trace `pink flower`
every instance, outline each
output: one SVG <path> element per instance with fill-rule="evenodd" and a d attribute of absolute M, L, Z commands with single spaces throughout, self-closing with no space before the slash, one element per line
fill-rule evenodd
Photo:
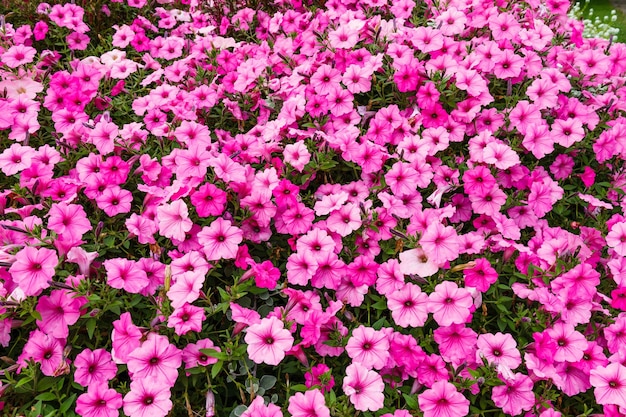
<path fill-rule="evenodd" d="M 503 365 L 510 369 L 516 369 L 521 363 L 521 356 L 519 351 L 516 347 L 516 342 L 510 334 L 504 334 L 499 332 L 495 334 L 482 334 L 478 336 L 476 358 L 477 362 L 481 363 L 484 357 L 490 365 Z"/>
<path fill-rule="evenodd" d="M 314 389 L 305 392 L 304 394 L 299 392 L 289 398 L 289 403 L 288 410 L 292 417 L 330 417 L 330 411 L 325 404 L 325 400 L 323 395 L 318 389 Z"/>
<path fill-rule="evenodd" d="M 400 264 L 400 271 L 405 275 L 416 275 L 423 278 L 431 276 L 439 270 L 438 264 L 432 261 L 421 248 L 415 248 L 404 251 L 399 254 Z"/>
<path fill-rule="evenodd" d="M 143 335 L 140 329 L 132 323 L 131 315 L 128 311 L 120 315 L 120 319 L 113 322 L 113 329 L 111 337 L 112 343 L 112 357 L 116 363 L 126 363 L 128 359 L 129 354 L 140 346 Z"/>
<path fill-rule="evenodd" d="M 611 227 L 609 232 L 606 237 L 606 241 L 608 246 L 614 249 L 617 254 L 621 256 L 626 256 L 626 222 L 618 222 Z"/>
<path fill-rule="evenodd" d="M 481 292 L 486 292 L 492 284 L 496 282 L 498 278 L 498 274 L 487 259 L 483 258 L 479 258 L 474 260 L 475 264 L 474 267 L 463 270 L 465 286 L 475 288 Z"/>
<path fill-rule="evenodd" d="M 471 363 L 473 359 L 477 341 L 477 334 L 471 329 L 466 327 L 462 324 L 451 324 L 453 325 L 436 328 L 433 333 L 435 342 L 439 345 L 439 349 L 444 360 L 450 362 L 456 366 L 466 362 Z"/>
<path fill-rule="evenodd" d="M 594 393 L 596 400 L 599 404 L 610 405 L 615 405 L 626 408 L 626 367 L 619 363 L 611 363 L 606 366 L 600 366 L 590 371 L 590 380 L 591 384 L 594 388 Z"/>
<path fill-rule="evenodd" d="M 155 380 L 142 378 L 132 381 L 130 385 L 130 390 L 123 399 L 123 410 L 126 415 L 136 417 L 165 417 L 172 408 L 172 404 L 170 390 L 167 385 L 160 383 L 155 383 Z"/>
<path fill-rule="evenodd" d="M 425 417 L 457 417 L 466 416 L 469 411 L 469 401 L 462 394 L 458 392 L 454 385 L 446 381 L 437 381 L 432 385 L 431 389 L 428 389 L 418 396 L 419 407 L 423 412 Z"/>
<path fill-rule="evenodd" d="M 157 208 L 157 216 L 159 228 L 159 231 L 163 236 L 181 241 L 185 241 L 185 233 L 191 230 L 193 223 L 188 216 L 188 209 L 183 200 L 177 200 L 169 204 L 165 204 Z"/>
<path fill-rule="evenodd" d="M 361 325 L 354 330 L 346 346 L 346 351 L 349 357 L 353 359 L 353 362 L 361 364 L 369 369 L 374 368 L 380 370 L 386 365 L 389 358 L 389 340 L 387 334 L 382 331 Z"/>
<path fill-rule="evenodd" d="M 81 239 L 84 233 L 92 229 L 92 227 L 82 206 L 75 204 L 67 204 L 62 202 L 53 204 L 48 213 L 48 228 L 56 232 L 59 236 L 63 235 L 65 238 L 69 237 L 71 241 L 77 241 Z"/>
<path fill-rule="evenodd" d="M 257 363 L 265 363 L 269 365 L 278 365 L 284 358 L 287 351 L 293 347 L 294 339 L 289 331 L 284 328 L 284 323 L 276 317 L 273 316 L 268 318 L 263 318 L 260 323 L 250 325 L 244 339 L 248 345 L 247 350 L 250 359 Z"/>
<path fill-rule="evenodd" d="M 171 286 L 167 294 L 173 308 L 178 309 L 186 303 L 191 303 L 198 299 L 202 287 L 204 283 L 204 273 L 201 271 L 195 271 L 191 270 L 183 273 L 176 276 L 175 281 Z"/>
<path fill-rule="evenodd" d="M 76 401 L 76 413 L 83 417 L 115 417 L 119 416 L 119 410 L 123 405 L 122 395 L 113 389 L 109 388 L 106 383 L 98 382 L 97 383 L 89 384 L 87 392 L 80 395 Z"/>
<path fill-rule="evenodd" d="M 129 372 L 133 381 L 142 380 L 150 380 L 152 384 L 157 384 L 168 387 L 173 387 L 178 376 L 178 370 L 182 361 L 182 354 L 180 350 L 170 343 L 166 336 L 150 333 L 147 339 L 141 346 L 130 353 L 127 364 Z"/>
<path fill-rule="evenodd" d="M 76 356 L 74 363 L 76 370 L 74 374 L 74 381 L 79 384 L 85 387 L 90 387 L 94 384 L 105 384 L 117 375 L 117 366 L 112 360 L 111 354 L 104 349 L 97 349 L 93 351 L 89 349 L 86 349 Z M 118 408 L 122 405 L 120 404 Z"/>
<path fill-rule="evenodd" d="M 248 408 L 241 414 L 241 417 L 284 417 L 280 409 L 277 405 L 270 403 L 267 405 L 265 405 L 264 400 L 262 396 L 257 396 L 252 402 Z"/>
<path fill-rule="evenodd" d="M 122 258 L 117 258 L 113 259 L 109 259 L 104 262 L 104 266 L 107 273 L 107 282 L 112 288 L 123 289 L 128 292 L 133 293 L 138 293 L 149 284 L 146 272 L 140 268 L 137 262 Z"/>
<path fill-rule="evenodd" d="M 69 326 L 75 324 L 78 320 L 80 316 L 80 308 L 84 302 L 77 298 L 74 298 L 72 294 L 65 290 L 53 290 L 49 296 L 40 296 L 36 309 L 41 316 L 41 320 L 37 320 L 37 324 L 40 329 L 47 334 L 57 338 L 66 338 L 69 334 Z"/>
<path fill-rule="evenodd" d="M 410 327 L 419 327 L 423 326 L 428 317 L 428 304 L 429 298 L 427 294 L 422 292 L 419 286 L 407 282 L 403 287 L 395 291 L 387 293 L 387 304 L 393 319 L 397 325 L 405 328 Z"/>
<path fill-rule="evenodd" d="M 449 281 L 444 281 L 436 286 L 434 292 L 429 295 L 429 303 L 428 307 L 430 312 L 432 312 L 435 320 L 440 326 L 447 326 L 457 323 L 457 324 L 464 323 L 468 318 L 470 314 L 470 308 L 473 304 L 473 300 L 471 295 L 467 289 L 458 287 L 456 283 Z"/>
<path fill-rule="evenodd" d="M 49 287 L 48 281 L 51 280 L 55 273 L 55 269 L 58 263 L 58 258 L 55 251 L 45 248 L 37 248 L 30 246 L 26 246 L 15 255 L 15 260 L 9 269 L 9 272 L 14 280 L 27 296 L 36 296 L 40 294 L 42 290 Z"/>
<path fill-rule="evenodd" d="M 533 382 L 530 377 L 520 373 L 516 373 L 512 379 L 504 379 L 505 385 L 497 386 L 493 388 L 492 395 L 492 399 L 497 407 L 500 407 L 504 413 L 514 416 L 520 414 L 524 411 L 531 410 L 536 402 L 533 390 Z"/>
<path fill-rule="evenodd" d="M 199 242 L 203 245 L 203 249 L 206 259 L 210 261 L 224 259 L 232 259 L 236 258 L 238 247 L 243 239 L 243 232 L 237 226 L 232 226 L 231 222 L 220 217 L 212 222 L 210 226 L 202 228 L 197 237 Z"/>
<path fill-rule="evenodd" d="M 63 351 L 65 343 L 64 339 L 58 339 L 45 334 L 38 330 L 33 330 L 30 335 L 17 361 L 20 370 L 27 366 L 27 360 L 31 360 L 40 365 L 41 372 L 47 376 L 54 376 L 58 369 L 61 369 L 64 365 L 65 360 L 63 356 Z"/>
<path fill-rule="evenodd" d="M 434 222 L 427 227 L 419 241 L 420 245 L 429 258 L 435 263 L 441 265 L 447 261 L 451 261 L 455 259 L 459 256 L 459 245 L 457 231 L 452 227 L 443 225 L 439 222 Z"/>
<path fill-rule="evenodd" d="M 21 44 L 12 46 L 5 52 L 0 55 L 0 61 L 10 68 L 15 68 L 21 65 L 27 64 L 32 62 L 37 52 L 35 48 Z"/>
<path fill-rule="evenodd" d="M 343 390 L 357 410 L 364 411 L 376 411 L 382 408 L 384 404 L 384 383 L 380 375 L 373 370 L 369 370 L 364 366 L 358 363 L 353 363 L 346 368 L 346 375 L 343 381 Z"/>

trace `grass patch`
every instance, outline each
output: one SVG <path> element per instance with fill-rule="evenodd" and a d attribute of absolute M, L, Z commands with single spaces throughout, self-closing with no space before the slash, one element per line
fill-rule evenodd
<path fill-rule="evenodd" d="M 597 16 L 601 19 L 605 16 L 610 16 L 614 10 L 617 18 L 615 21 L 610 21 L 609 24 L 613 27 L 619 29 L 619 33 L 616 39 L 621 42 L 626 42 L 626 14 L 614 7 L 610 0 L 589 0 L 585 1 L 578 1 L 579 6 L 583 13 L 583 17 L 594 21 Z"/>

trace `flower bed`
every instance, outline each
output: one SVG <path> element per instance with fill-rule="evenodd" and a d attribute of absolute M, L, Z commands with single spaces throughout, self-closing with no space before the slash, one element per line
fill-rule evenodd
<path fill-rule="evenodd" d="M 6 415 L 111 417 L 210 416 L 270 417 L 527 415 L 531 416 L 626 415 L 626 222 L 624 208 L 626 140 L 625 95 L 626 44 L 582 37 L 582 24 L 567 17 L 569 1 L 359 1 L 236 3 L 157 0 L 103 1 L 30 5 L 36 17 L 21 25 L 19 13 L 7 16 L 0 33 L 0 337 L 2 369 L 0 396 Z"/>

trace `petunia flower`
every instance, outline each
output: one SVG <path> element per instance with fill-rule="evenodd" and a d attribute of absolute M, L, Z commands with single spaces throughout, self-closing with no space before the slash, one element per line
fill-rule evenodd
<path fill-rule="evenodd" d="M 469 401 L 462 394 L 458 392 L 455 386 L 446 381 L 438 381 L 433 384 L 431 388 L 425 391 L 418 396 L 419 407 L 423 412 L 425 417 L 459 417 L 466 416 L 469 411 Z"/>
<path fill-rule="evenodd" d="M 274 316 L 268 318 L 264 318 L 258 323 L 249 326 L 244 339 L 247 344 L 247 351 L 250 359 L 256 363 L 265 363 L 269 365 L 278 365 L 284 358 L 287 351 L 293 347 L 294 339 L 289 331 L 284 328 L 284 323 Z"/>
<path fill-rule="evenodd" d="M 376 411 L 380 409 L 384 406 L 384 383 L 380 375 L 359 363 L 353 363 L 346 368 L 346 375 L 343 381 L 343 390 L 357 410 L 362 411 Z"/>

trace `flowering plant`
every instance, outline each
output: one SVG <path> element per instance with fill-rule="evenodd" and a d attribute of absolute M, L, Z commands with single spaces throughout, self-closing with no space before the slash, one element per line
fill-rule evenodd
<path fill-rule="evenodd" d="M 624 160 L 626 156 L 625 44 L 582 37 L 583 24 L 568 17 L 569 1 L 375 0 L 282 1 L 251 3 L 187 0 L 115 0 L 92 2 L 89 10 L 74 3 L 38 4 L 36 22 L 3 21 L 0 36 L 0 342 L 3 349 L 0 400 L 8 415 L 129 416 L 375 416 L 379 417 L 493 415 L 626 415 L 626 236 Z M 96 33 L 94 20 L 110 22 L 109 29 Z"/>

